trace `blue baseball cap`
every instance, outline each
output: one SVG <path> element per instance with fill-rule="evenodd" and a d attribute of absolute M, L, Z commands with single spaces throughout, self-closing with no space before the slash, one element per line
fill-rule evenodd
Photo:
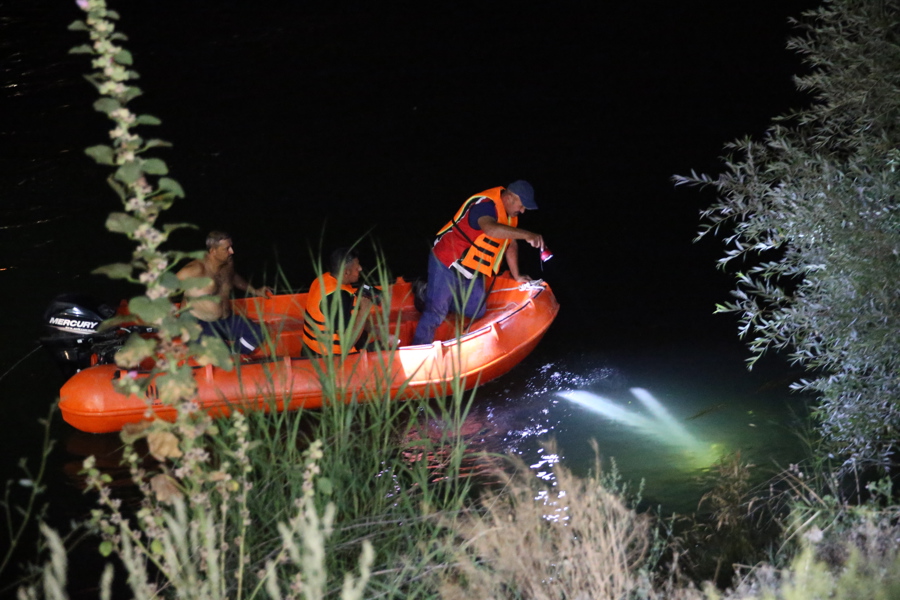
<path fill-rule="evenodd" d="M 534 196 L 534 190 L 530 183 L 524 180 L 517 180 L 507 186 L 507 190 L 512 192 L 519 196 L 524 207 L 529 210 L 535 210 L 538 208 Z"/>

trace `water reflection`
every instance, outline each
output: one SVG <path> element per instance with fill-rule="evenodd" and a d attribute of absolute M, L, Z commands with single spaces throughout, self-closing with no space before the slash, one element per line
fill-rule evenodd
<path fill-rule="evenodd" d="M 758 483 L 766 480 L 783 465 L 800 460 L 805 450 L 796 433 L 803 419 L 793 411 L 801 412 L 804 400 L 788 392 L 785 386 L 736 389 L 732 378 L 715 379 L 705 373 L 714 373 L 716 356 L 690 358 L 697 371 L 673 371 L 671 364 L 663 366 L 644 365 L 638 373 L 615 367 L 607 359 L 581 357 L 571 365 L 562 360 L 515 371 L 507 378 L 484 387 L 468 419 L 477 422 L 479 448 L 500 454 L 514 453 L 530 465 L 537 477 L 553 482 L 552 466 L 559 461 L 577 474 L 585 475 L 594 467 L 595 456 L 589 442 L 596 440 L 606 464 L 613 460 L 618 471 L 635 490 L 643 479 L 645 504 L 661 505 L 664 511 L 692 512 L 703 492 L 701 477 L 722 457 L 738 451 L 758 466 L 756 476 Z M 550 452 L 545 442 L 555 440 L 555 448 Z M 676 363 L 677 357 L 669 357 L 667 362 Z"/>
<path fill-rule="evenodd" d="M 114 490 L 115 496 L 126 502 L 135 504 L 141 500 L 141 494 L 134 484 L 129 466 L 123 463 L 124 453 L 124 445 L 118 433 L 102 434 L 87 433 L 71 429 L 69 434 L 64 439 L 66 458 L 62 467 L 63 474 L 70 485 L 82 491 L 87 490 L 86 477 L 82 472 L 84 460 L 89 457 L 95 457 L 95 467 L 110 478 L 108 486 Z M 134 444 L 139 456 L 144 457 L 141 462 L 141 468 L 152 469 L 158 464 L 149 456 L 144 440 L 139 440 Z"/>

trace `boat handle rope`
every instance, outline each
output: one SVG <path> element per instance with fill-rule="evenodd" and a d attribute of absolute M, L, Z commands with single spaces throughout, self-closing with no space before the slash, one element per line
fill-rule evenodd
<path fill-rule="evenodd" d="M 519 286 L 492 290 L 492 292 L 498 292 L 518 290 L 519 291 L 534 290 L 543 289 L 544 285 L 544 281 L 541 279 L 536 279 L 520 284 Z"/>

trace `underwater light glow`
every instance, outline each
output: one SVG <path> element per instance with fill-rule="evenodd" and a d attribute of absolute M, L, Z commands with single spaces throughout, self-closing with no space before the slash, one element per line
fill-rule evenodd
<path fill-rule="evenodd" d="M 674 447 L 684 459 L 684 467 L 690 469 L 706 468 L 716 462 L 722 454 L 722 448 L 717 444 L 713 445 L 702 442 L 693 435 L 679 422 L 670 413 L 650 392 L 641 388 L 630 388 L 631 394 L 640 401 L 650 414 L 646 415 L 628 409 L 613 401 L 593 393 L 581 390 L 558 392 L 558 396 L 586 408 L 611 420 L 631 427 L 663 444 Z"/>
<path fill-rule="evenodd" d="M 667 430 L 667 433 L 677 445 L 691 446 L 699 443 L 698 440 L 687 431 L 684 426 L 675 419 L 667 409 L 646 390 L 641 388 L 631 388 L 629 391 L 654 415 L 657 426 L 661 426 Z"/>

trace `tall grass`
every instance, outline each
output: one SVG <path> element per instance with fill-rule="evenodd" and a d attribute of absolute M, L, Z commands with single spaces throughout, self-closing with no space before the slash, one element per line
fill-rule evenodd
<path fill-rule="evenodd" d="M 176 423 L 152 422 L 128 427 L 123 432 L 124 456 L 140 498 L 137 506 L 125 506 L 91 458 L 85 461 L 86 482 L 97 493 L 99 508 L 92 513 L 91 526 L 102 539 L 100 552 L 117 557 L 126 568 L 128 586 L 135 598 L 151 598 L 159 594 L 193 598 L 320 597 L 339 594 L 343 597 L 358 597 L 368 585 L 368 593 L 383 597 L 427 597 L 430 572 L 442 568 L 444 519 L 451 519 L 473 494 L 470 479 L 460 473 L 466 453 L 459 429 L 472 398 L 457 381 L 454 395 L 430 401 L 396 402 L 384 383 L 362 390 L 341 389 L 345 355 L 321 359 L 320 380 L 326 397 L 321 411 L 272 412 L 254 411 L 214 420 L 188 403 L 180 407 Z M 376 350 L 369 361 L 381 361 L 376 371 L 390 374 L 394 352 Z M 387 328 L 390 287 L 384 281 L 385 299 L 375 325 Z M 434 436 L 420 436 L 424 422 L 445 424 Z M 138 440 L 144 440 L 151 462 L 139 450 Z"/>
<path fill-rule="evenodd" d="M 850 512 L 842 502 L 817 495 L 797 470 L 786 473 L 794 525 L 787 538 L 797 540 L 796 551 L 785 547 L 779 559 L 745 572 L 728 593 L 720 591 L 729 581 L 697 589 L 678 574 L 685 555 L 717 557 L 728 540 L 742 549 L 726 561 L 745 559 L 759 548 L 743 548 L 755 523 L 748 520 L 748 465 L 736 456 L 719 464 L 704 502 L 712 508 L 708 539 L 672 548 L 652 516 L 634 511 L 635 502 L 598 458 L 588 478 L 577 478 L 561 464 L 555 465 L 555 484 L 549 487 L 518 460 L 473 455 L 460 428 L 475 397 L 456 380 L 448 397 L 398 402 L 385 392 L 387 385 L 351 393 L 326 379 L 341 371 L 343 356 L 332 357 L 333 367 L 320 370 L 323 388 L 333 390 L 321 410 L 286 412 L 250 411 L 215 420 L 185 405 L 175 423 L 156 422 L 128 428 L 123 434 L 125 460 L 139 494 L 137 504 L 126 503 L 89 457 L 85 464 L 87 481 L 99 501 L 90 523 L 101 540 L 99 551 L 121 562 L 130 596 L 138 599 L 166 597 L 193 598 L 637 598 L 816 598 L 824 583 L 865 597 L 891 597 L 898 571 L 896 511 L 876 504 Z M 20 598 L 65 598 L 65 552 L 52 530 L 41 529 L 51 552 L 38 584 L 21 590 Z M 112 594 L 112 570 L 103 573 L 100 593 Z M 883 505 L 892 494 L 884 485 L 870 488 Z M 386 374 L 394 354 L 374 351 Z M 490 465 L 490 469 L 469 470 L 472 461 Z"/>
<path fill-rule="evenodd" d="M 255 479 L 247 510 L 258 518 L 248 538 L 251 547 L 270 548 L 277 546 L 279 523 L 305 484 L 297 470 L 297 455 L 313 440 L 320 440 L 324 449 L 316 467 L 320 473 L 316 480 L 314 499 L 319 510 L 332 505 L 336 521 L 325 552 L 329 568 L 341 573 L 353 567 L 364 543 L 371 543 L 375 556 L 369 585 L 370 593 L 384 597 L 414 598 L 423 595 L 422 580 L 434 567 L 440 552 L 437 543 L 443 527 L 438 516 L 458 513 L 471 495 L 471 479 L 459 475 L 465 454 L 465 444 L 458 432 L 473 396 L 464 394 L 459 383 L 455 387 L 457 393 L 430 401 L 425 398 L 399 403 L 391 396 L 389 383 L 379 378 L 371 389 L 349 390 L 340 387 L 346 356 L 330 355 L 315 363 L 322 366 L 318 374 L 326 396 L 322 410 L 289 412 L 267 416 L 260 412 L 246 415 L 251 437 L 257 443 L 250 455 Z M 388 318 L 391 301 L 390 280 L 380 259 L 374 274 L 385 295 L 380 308 L 376 310 L 372 329 L 394 335 Z M 369 353 L 369 366 L 379 373 L 391 373 L 396 354 L 380 345 L 384 336 L 375 335 L 375 350 Z M 425 421 L 445 424 L 433 438 L 419 434 Z M 326 315 L 329 327 L 340 325 L 339 315 L 333 310 Z M 440 476 L 436 478 L 433 458 L 440 456 Z M 352 320 L 343 326 L 352 330 L 359 325 Z"/>
<path fill-rule="evenodd" d="M 502 490 L 485 493 L 479 505 L 448 527 L 457 534 L 457 542 L 453 568 L 442 574 L 440 584 L 441 596 L 448 599 L 481 598 L 540 598 L 555 599 L 578 598 L 609 599 L 638 596 L 653 589 L 647 567 L 653 539 L 649 517 L 629 508 L 623 498 L 606 486 L 598 457 L 593 473 L 582 480 L 558 463 L 554 466 L 555 482 L 550 489 L 519 461 L 513 475 L 502 474 L 505 484 Z"/>
<path fill-rule="evenodd" d="M 838 600 L 886 600 L 900 597 L 900 546 L 896 543 L 900 536 L 900 511 L 892 499 L 891 505 L 884 505 L 885 500 L 892 497 L 886 484 L 870 486 L 874 496 L 869 501 L 858 505 L 848 505 L 831 496 L 821 495 L 805 484 L 804 498 L 797 496 L 791 513 L 793 525 L 786 533 L 786 539 L 792 541 L 795 550 L 780 556 L 793 557 L 780 567 L 776 564 L 760 563 L 743 575 L 728 593 L 722 594 L 711 588 L 707 590 L 709 598 L 737 600 L 812 600 L 822 598 Z"/>
<path fill-rule="evenodd" d="M 689 519 L 691 525 L 684 534 L 685 545 L 689 547 L 702 548 L 703 552 L 691 552 L 686 558 L 684 565 L 695 579 L 710 579 L 723 588 L 734 578 L 737 564 L 753 564 L 765 557 L 768 546 L 777 538 L 779 526 L 765 498 L 768 490 L 751 485 L 752 473 L 757 466 L 743 459 L 739 451 L 723 457 L 700 478 L 705 491 L 698 504 L 698 512 Z"/>
<path fill-rule="evenodd" d="M 44 520 L 48 505 L 44 500 L 45 484 L 45 476 L 49 458 L 54 446 L 54 441 L 50 437 L 50 421 L 57 406 L 51 405 L 46 419 L 42 419 L 40 423 L 43 429 L 41 452 L 37 469 L 32 471 L 26 459 L 21 459 L 18 464 L 22 476 L 17 480 L 6 481 L 3 497 L 0 503 L 3 515 L 3 535 L 0 539 L 8 540 L 6 546 L 0 553 L 0 581 L 9 581 L 13 579 L 10 575 L 17 559 L 23 559 L 26 551 L 24 540 L 37 538 L 40 542 L 43 537 L 34 535 L 37 524 Z M 16 584 L 0 586 L 0 596 L 8 592 Z M 34 572 L 20 574 L 20 582 L 34 576 Z M 41 548 L 39 543 L 35 549 L 39 555 Z"/>

